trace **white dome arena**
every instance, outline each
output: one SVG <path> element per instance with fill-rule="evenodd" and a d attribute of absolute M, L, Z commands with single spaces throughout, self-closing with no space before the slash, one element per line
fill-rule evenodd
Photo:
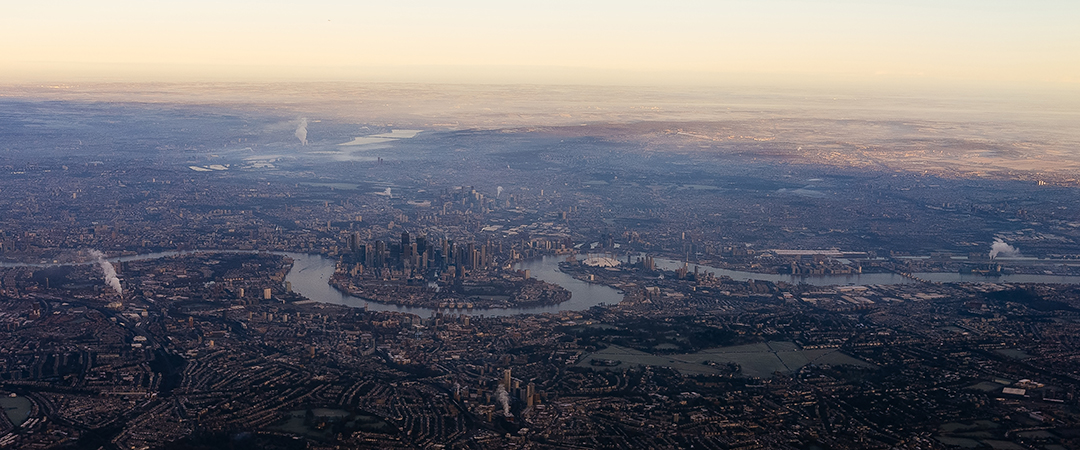
<path fill-rule="evenodd" d="M 590 266 L 597 267 L 617 267 L 620 263 L 619 261 L 613 258 L 609 257 L 591 257 L 584 260 L 583 264 Z"/>

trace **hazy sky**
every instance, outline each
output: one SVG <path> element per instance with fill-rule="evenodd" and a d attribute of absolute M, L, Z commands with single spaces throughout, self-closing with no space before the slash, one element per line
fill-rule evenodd
<path fill-rule="evenodd" d="M 75 1 L 5 2 L 0 12 L 0 76 L 12 80 L 60 81 L 71 78 L 186 79 L 348 79 L 390 81 L 578 82 L 591 83 L 720 83 L 731 80 L 782 79 L 873 81 L 981 82 L 1080 89 L 1080 1 L 904 0 L 604 1 L 336 1 L 79 0 Z"/>

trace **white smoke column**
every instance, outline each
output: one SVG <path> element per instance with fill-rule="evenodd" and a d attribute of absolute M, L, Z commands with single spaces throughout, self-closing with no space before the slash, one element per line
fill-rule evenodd
<path fill-rule="evenodd" d="M 502 406 L 504 415 L 506 417 L 512 417 L 510 410 L 510 399 L 508 393 L 504 387 L 500 384 L 496 391 L 496 398 L 499 404 Z"/>
<path fill-rule="evenodd" d="M 308 144 L 307 137 L 307 126 L 308 122 L 306 118 L 301 118 L 300 123 L 295 132 L 295 136 L 301 141 L 301 145 L 305 146 Z"/>
<path fill-rule="evenodd" d="M 496 198 L 498 199 L 500 196 L 503 190 L 503 187 L 501 186 L 497 186 L 497 193 Z"/>
<path fill-rule="evenodd" d="M 105 255 L 101 252 L 96 250 L 90 250 L 90 255 L 95 258 L 97 263 L 102 269 L 105 282 L 108 285 L 118 294 L 122 294 L 122 288 L 113 265 L 105 259 Z"/>
<path fill-rule="evenodd" d="M 995 239 L 990 250 L 989 255 L 990 259 L 994 259 L 998 256 L 1013 257 L 1019 255 L 1019 250 L 1000 239 Z"/>

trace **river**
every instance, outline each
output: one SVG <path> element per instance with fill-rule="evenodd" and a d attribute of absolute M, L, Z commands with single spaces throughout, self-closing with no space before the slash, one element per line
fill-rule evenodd
<path fill-rule="evenodd" d="M 527 270 L 538 279 L 560 285 L 571 292 L 571 299 L 558 305 L 513 308 L 465 309 L 444 309 L 402 306 L 365 300 L 342 292 L 329 285 L 328 281 L 335 271 L 337 261 L 318 255 L 289 252 L 267 252 L 293 258 L 293 266 L 284 280 L 291 283 L 293 291 L 313 301 L 359 308 L 375 311 L 396 311 L 428 316 L 435 312 L 493 316 L 506 316 L 533 313 L 556 313 L 562 311 L 578 311 L 602 304 L 616 304 L 622 300 L 622 293 L 604 285 L 585 283 L 557 270 L 562 257 L 546 256 L 518 264 L 516 268 Z M 258 253 L 250 250 L 189 250 L 185 251 L 168 251 L 108 258 L 109 262 L 123 262 L 154 259 L 200 253 Z M 0 263 L 0 267 L 40 267 L 95 264 L 95 260 L 77 263 Z"/>
<path fill-rule="evenodd" d="M 518 264 L 516 268 L 530 271 L 530 275 L 538 279 L 559 285 L 571 292 L 571 299 L 558 305 L 512 308 L 468 309 L 440 309 L 417 307 L 409 307 L 364 300 L 339 291 L 328 284 L 328 279 L 334 272 L 336 264 L 334 260 L 317 255 L 287 253 L 294 261 L 293 267 L 286 277 L 295 292 L 315 301 L 368 309 L 374 311 L 396 311 L 428 316 L 434 312 L 442 312 L 473 315 L 496 316 L 506 316 L 531 313 L 556 313 L 562 311 L 581 311 L 600 304 L 616 304 L 622 300 L 622 295 L 619 291 L 603 285 L 587 283 L 576 279 L 558 270 L 558 264 L 564 259 L 557 256 L 546 256 Z"/>
<path fill-rule="evenodd" d="M 915 281 L 895 273 L 876 273 L 841 275 L 824 275 L 802 276 L 787 274 L 768 274 L 730 270 L 690 263 L 689 268 L 691 273 L 696 265 L 701 270 L 711 272 L 717 276 L 726 276 L 738 281 L 753 280 L 757 281 L 782 282 L 793 284 L 803 283 L 822 286 L 841 285 L 871 285 L 915 283 Z M 654 260 L 657 267 L 666 270 L 675 270 L 683 266 L 683 262 L 669 259 L 655 258 Z"/>
<path fill-rule="evenodd" d="M 622 294 L 615 289 L 603 285 L 584 282 L 560 271 L 558 265 L 564 258 L 560 256 L 546 256 L 519 263 L 514 268 L 528 271 L 537 279 L 559 285 L 571 292 L 571 299 L 558 305 L 511 308 L 465 309 L 443 309 L 403 306 L 369 301 L 343 293 L 329 285 L 328 281 L 336 266 L 336 261 L 319 255 L 288 252 L 269 252 L 293 258 L 293 267 L 285 277 L 296 293 L 317 302 L 342 305 L 376 311 L 396 311 L 428 316 L 435 312 L 493 316 L 505 316 L 533 313 L 557 313 L 563 311 L 579 311 L 603 304 L 618 304 L 622 299 Z M 796 284 L 803 283 L 820 286 L 843 285 L 882 285 L 915 283 L 915 281 L 894 273 L 878 273 L 845 275 L 801 276 L 786 274 L 766 274 L 723 269 L 702 265 L 696 265 L 702 270 L 737 280 L 755 280 Z M 1009 274 L 993 277 L 952 273 L 917 273 L 913 276 L 934 282 L 1029 283 L 1080 284 L 1080 276 Z M 109 258 L 113 262 L 121 262 L 152 259 L 197 253 L 255 253 L 247 250 L 195 250 L 191 251 L 170 251 Z M 657 267 L 669 270 L 680 268 L 683 263 L 675 260 L 656 258 Z M 21 266 L 42 267 L 60 265 L 47 263 L 0 263 L 0 267 L 17 267 Z"/>
<path fill-rule="evenodd" d="M 730 270 L 695 264 L 688 264 L 691 272 L 697 265 L 701 270 L 711 272 L 718 276 L 728 276 L 737 281 L 754 280 L 758 281 L 781 282 L 792 284 L 804 283 L 817 286 L 850 285 L 883 285 L 916 283 L 915 280 L 893 273 L 873 273 L 842 275 L 810 275 L 768 274 Z M 920 272 L 911 274 L 915 277 L 932 282 L 949 283 L 1036 283 L 1059 284 L 1080 284 L 1080 276 L 1025 274 L 1003 274 L 999 276 L 992 276 L 939 272 Z M 674 270 L 683 266 L 683 262 L 669 259 L 655 258 L 656 267 L 668 270 Z"/>

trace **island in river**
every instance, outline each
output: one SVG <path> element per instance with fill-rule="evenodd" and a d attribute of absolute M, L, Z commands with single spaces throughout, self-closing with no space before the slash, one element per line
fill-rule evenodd
<path fill-rule="evenodd" d="M 462 309 L 516 308 L 557 305 L 571 299 L 570 291 L 558 285 L 526 276 L 524 271 L 509 270 L 505 271 L 489 271 L 470 275 L 464 278 L 449 276 L 443 277 L 437 282 L 430 282 L 417 277 L 411 278 L 389 276 L 378 271 L 344 270 L 339 269 L 330 277 L 329 284 L 343 293 L 374 302 L 412 307 Z"/>

